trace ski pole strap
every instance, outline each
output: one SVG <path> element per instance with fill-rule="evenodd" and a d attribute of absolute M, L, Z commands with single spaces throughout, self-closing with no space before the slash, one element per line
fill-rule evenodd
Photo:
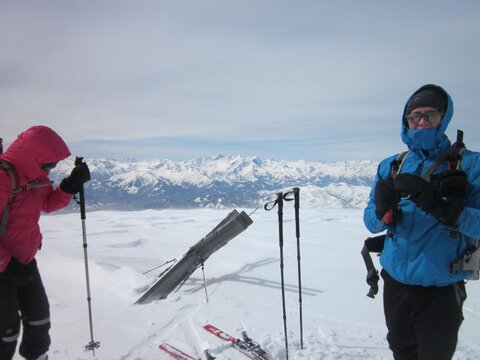
<path fill-rule="evenodd" d="M 277 200 L 273 200 L 275 201 L 271 201 L 264 204 L 264 209 L 267 211 L 271 211 L 277 204 Z"/>
<path fill-rule="evenodd" d="M 283 200 L 288 202 L 289 201 L 295 201 L 294 207 L 295 206 L 297 209 L 299 206 L 299 195 L 300 189 L 299 187 L 295 187 L 291 189 L 293 190 L 287 192 L 283 194 Z"/>
<path fill-rule="evenodd" d="M 270 211 L 275 208 L 275 206 L 279 205 L 279 208 L 284 206 L 283 205 L 284 196 L 282 192 L 278 192 L 280 193 L 277 193 L 277 199 L 266 203 L 264 206 L 264 208 L 266 211 Z"/>
<path fill-rule="evenodd" d="M 362 256 L 367 270 L 367 274 L 366 281 L 370 288 L 367 296 L 373 299 L 378 292 L 378 283 L 379 279 L 378 270 L 376 269 L 370 254 L 370 252 L 380 253 L 383 249 L 386 234 L 374 237 L 370 237 L 365 240 L 364 245 L 361 251 Z"/>
<path fill-rule="evenodd" d="M 289 201 L 294 201 L 295 199 L 295 194 L 293 190 L 291 191 L 289 191 L 283 194 L 283 200 L 288 202 Z"/>

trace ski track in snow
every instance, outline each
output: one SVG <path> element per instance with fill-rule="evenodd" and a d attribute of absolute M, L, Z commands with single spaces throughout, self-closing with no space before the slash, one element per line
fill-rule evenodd
<path fill-rule="evenodd" d="M 45 244 L 37 257 L 40 269 L 50 300 L 52 321 L 50 358 L 54 360 L 135 360 L 172 359 L 157 348 L 161 343 L 167 342 L 194 356 L 203 358 L 203 350 L 208 347 L 217 359 L 247 359 L 243 355 L 202 328 L 205 323 L 212 323 L 233 336 L 239 336 L 243 329 L 276 360 L 285 360 L 285 343 L 283 327 L 277 213 L 257 211 L 252 217 L 254 222 L 247 230 L 211 256 L 205 263 L 208 303 L 206 299 L 202 273 L 199 268 L 180 290 L 163 300 L 144 305 L 133 304 L 154 281 L 163 268 L 143 273 L 173 258 L 178 258 L 228 214 L 229 210 L 151 210 L 132 212 L 88 212 L 86 222 L 93 316 L 94 339 L 102 343 L 93 356 L 91 351 L 82 351 L 90 339 L 80 214 L 44 215 L 41 221 Z M 363 240 L 370 234 L 364 229 L 361 210 L 340 210 L 301 209 L 302 291 L 303 304 L 304 348 L 300 350 L 297 259 L 293 205 L 286 204 L 284 211 L 285 292 L 290 359 L 305 360 L 392 359 L 386 340 L 381 295 L 373 300 L 367 297 L 366 271 L 360 253 Z M 480 358 L 479 337 L 480 287 L 477 281 L 467 284 L 468 297 L 464 310 L 466 318 L 462 326 L 455 360 L 471 360 Z"/>

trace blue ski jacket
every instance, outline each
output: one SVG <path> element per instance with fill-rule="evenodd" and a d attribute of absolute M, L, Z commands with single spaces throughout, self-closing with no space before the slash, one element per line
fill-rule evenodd
<path fill-rule="evenodd" d="M 464 271 L 454 275 L 450 271 L 450 264 L 463 256 L 468 245 L 476 239 L 480 239 L 480 153 L 465 150 L 462 157 L 461 168 L 466 174 L 468 183 L 465 207 L 457 222 L 458 227 L 452 228 L 440 222 L 430 214 L 417 207 L 414 202 L 404 199 L 400 201 L 399 206 L 402 216 L 388 227 L 376 217 L 374 199 L 376 182 L 380 179 L 387 179 L 391 174 L 391 163 L 399 154 L 391 156 L 380 162 L 369 198 L 367 206 L 364 211 L 364 223 L 370 232 L 377 233 L 387 230 L 384 248 L 380 258 L 381 266 L 396 280 L 405 284 L 427 286 L 446 286 L 471 276 L 471 271 Z M 409 151 L 403 162 L 400 172 L 421 175 L 431 167 L 433 163 L 451 144 L 445 133 L 453 114 L 453 104 L 449 95 L 445 92 L 448 99 L 447 109 L 439 126 L 433 129 L 409 130 L 405 118 L 406 105 L 402 116 L 401 137 Z M 437 167 L 433 174 L 439 174 L 447 169 L 446 162 Z M 425 85 L 416 91 L 412 96 L 427 87 L 436 85 Z"/>

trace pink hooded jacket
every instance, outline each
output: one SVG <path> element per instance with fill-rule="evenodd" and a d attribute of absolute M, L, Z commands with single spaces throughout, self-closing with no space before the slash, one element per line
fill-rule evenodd
<path fill-rule="evenodd" d="M 21 133 L 0 158 L 10 164 L 15 170 L 18 186 L 22 186 L 25 190 L 17 194 L 10 208 L 6 233 L 0 239 L 0 272 L 4 271 L 13 256 L 21 263 L 27 264 L 34 258 L 41 244 L 42 236 L 38 222 L 41 211 L 50 212 L 63 208 L 68 205 L 73 196 L 62 191 L 59 187 L 54 190 L 52 185 L 36 188 L 29 188 L 29 183 L 34 181 L 38 184 L 49 184 L 48 171 L 42 170 L 41 165 L 47 163 L 56 163 L 70 156 L 70 151 L 62 138 L 51 129 L 45 126 L 34 126 Z M 6 171 L 0 169 L 0 214 L 2 213 L 12 191 L 12 182 Z"/>

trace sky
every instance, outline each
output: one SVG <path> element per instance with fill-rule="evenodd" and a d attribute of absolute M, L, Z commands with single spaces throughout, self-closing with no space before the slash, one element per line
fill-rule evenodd
<path fill-rule="evenodd" d="M 452 139 L 457 128 L 464 129 L 467 148 L 479 150 L 477 102 L 480 98 L 480 20 L 480 2 L 473 0 L 376 1 L 228 0 L 145 0 L 127 1 L 1 0 L 0 6 L 0 134 L 7 146 L 20 132 L 33 125 L 49 125 L 63 137 L 74 154 L 88 158 L 140 159 L 165 158 L 178 160 L 227 154 L 289 160 L 326 161 L 366 159 L 379 160 L 406 149 L 400 138 L 401 116 L 406 100 L 417 89 L 428 82 L 443 86 L 454 100 L 455 114 L 447 133 Z"/>

